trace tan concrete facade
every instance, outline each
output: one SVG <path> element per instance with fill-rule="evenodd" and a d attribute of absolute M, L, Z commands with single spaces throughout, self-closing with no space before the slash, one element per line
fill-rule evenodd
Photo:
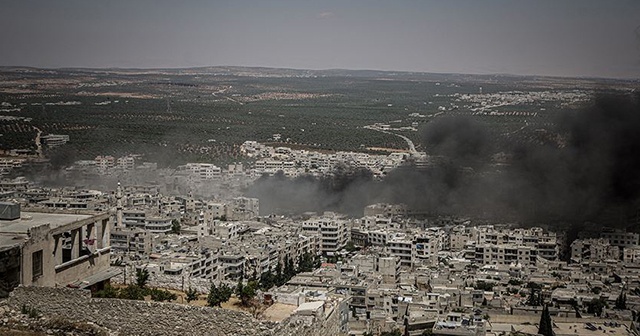
<path fill-rule="evenodd" d="M 12 240 L 22 242 L 20 248 L 21 261 L 19 278 L 22 285 L 57 287 L 79 283 L 91 276 L 100 281 L 100 273 L 108 270 L 110 266 L 110 218 L 108 213 L 90 214 L 23 213 L 21 219 L 0 223 L 0 234 L 6 239 L 13 236 Z"/>

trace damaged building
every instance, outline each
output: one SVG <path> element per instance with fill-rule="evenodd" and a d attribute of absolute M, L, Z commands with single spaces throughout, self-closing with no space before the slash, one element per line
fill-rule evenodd
<path fill-rule="evenodd" d="M 0 294 L 5 295 L 18 285 L 56 287 L 66 286 L 99 290 L 120 271 L 110 268 L 110 217 L 108 213 L 69 213 L 21 212 L 18 204 L 2 203 L 0 209 Z"/>

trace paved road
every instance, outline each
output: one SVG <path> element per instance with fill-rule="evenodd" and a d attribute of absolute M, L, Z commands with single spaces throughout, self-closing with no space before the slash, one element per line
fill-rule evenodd
<path fill-rule="evenodd" d="M 401 138 L 407 142 L 409 149 L 410 155 L 415 156 L 418 154 L 418 153 L 412 140 L 407 137 L 406 136 L 394 133 L 384 130 L 372 125 L 367 125 L 369 126 L 364 126 L 364 128 L 384 133 L 389 134 L 400 137 Z"/>
<path fill-rule="evenodd" d="M 38 157 L 42 158 L 43 156 L 42 144 L 41 137 L 42 132 L 39 128 L 35 127 L 33 128 L 38 131 L 35 139 L 36 150 Z"/>

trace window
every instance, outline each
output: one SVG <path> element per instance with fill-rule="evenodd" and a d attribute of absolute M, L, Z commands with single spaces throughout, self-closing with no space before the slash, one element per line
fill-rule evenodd
<path fill-rule="evenodd" d="M 38 277 L 42 276 L 43 272 L 43 252 L 44 251 L 41 250 L 34 252 L 32 254 L 32 274 L 33 280 L 37 279 Z"/>

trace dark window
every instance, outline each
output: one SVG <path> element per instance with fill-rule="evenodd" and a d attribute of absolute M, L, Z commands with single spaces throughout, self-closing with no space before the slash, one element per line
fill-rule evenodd
<path fill-rule="evenodd" d="M 32 276 L 34 280 L 39 277 L 42 276 L 43 272 L 43 252 L 44 251 L 41 250 L 34 252 L 32 254 Z"/>

